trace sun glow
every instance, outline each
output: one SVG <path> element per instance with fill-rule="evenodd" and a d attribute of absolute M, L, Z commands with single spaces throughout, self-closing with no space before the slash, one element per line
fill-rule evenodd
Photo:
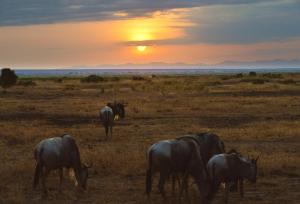
<path fill-rule="evenodd" d="M 139 46 L 137 46 L 136 49 L 140 52 L 144 52 L 147 48 L 147 46 L 141 45 Z"/>

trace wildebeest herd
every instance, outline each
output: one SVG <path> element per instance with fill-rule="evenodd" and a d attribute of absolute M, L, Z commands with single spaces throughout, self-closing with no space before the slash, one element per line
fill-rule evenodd
<path fill-rule="evenodd" d="M 172 193 L 175 197 L 176 182 L 179 188 L 178 194 L 180 199 L 185 191 L 185 197 L 189 200 L 188 190 L 189 182 L 189 176 L 193 179 L 199 191 L 201 203 L 211 203 L 221 184 L 224 183 L 225 189 L 224 202 L 228 203 L 228 195 L 230 191 L 237 191 L 238 187 L 242 198 L 244 196 L 243 187 L 244 178 L 255 184 L 257 173 L 257 163 L 258 157 L 255 159 L 246 158 L 240 153 L 235 150 L 225 151 L 225 144 L 217 134 L 208 133 L 190 134 L 172 139 L 159 141 L 148 148 L 147 155 L 147 164 L 145 188 L 149 200 L 152 189 L 153 175 L 159 172 L 158 191 L 165 200 L 165 193 L 164 186 L 167 179 L 172 177 Z M 67 134 L 57 137 L 45 139 L 38 143 L 34 151 L 34 156 L 36 163 L 33 185 L 35 189 L 39 183 L 40 177 L 43 190 L 43 195 L 47 196 L 46 179 L 47 175 L 53 170 L 58 170 L 60 179 L 60 185 L 59 190 L 62 191 L 63 173 L 63 168 L 72 169 L 74 173 L 76 182 L 79 190 L 85 190 L 87 185 L 88 169 L 93 165 L 88 165 L 81 162 L 79 149 L 73 137 Z M 105 129 L 106 140 L 112 137 L 112 129 L 114 124 L 114 120 L 125 117 L 125 104 L 117 102 L 109 103 L 100 110 L 100 119 Z"/>

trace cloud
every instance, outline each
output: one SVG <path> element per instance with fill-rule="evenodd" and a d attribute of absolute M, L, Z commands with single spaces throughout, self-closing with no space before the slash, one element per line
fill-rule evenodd
<path fill-rule="evenodd" d="M 300 28 L 299 24 L 300 14 L 300 1 L 294 0 L 287 0 L 283 1 L 266 2 L 258 4 L 246 5 L 239 4 L 222 6 L 218 5 L 212 6 L 195 7 L 187 10 L 184 16 L 189 19 L 192 26 L 182 27 L 180 28 L 185 30 L 185 34 L 182 38 L 158 40 L 152 40 L 144 44 L 157 45 L 200 44 L 206 43 L 209 44 L 249 44 L 263 42 L 277 41 L 300 37 Z M 140 42 L 126 42 L 125 45 L 132 45 L 141 44 Z"/>
<path fill-rule="evenodd" d="M 151 16 L 154 12 L 161 11 L 172 11 L 179 8 L 188 8 L 178 12 L 185 12 L 182 18 L 192 23 L 191 26 L 183 26 L 178 25 L 178 29 L 182 29 L 185 34 L 182 38 L 154 40 L 142 42 L 147 45 L 198 44 L 204 43 L 215 44 L 246 44 L 269 41 L 275 41 L 300 36 L 300 28 L 299 24 L 300 14 L 300 0 L 191 0 L 187 1 L 177 0 L 77 0 L 6 0 L 0 0 L 0 26 L 17 26 L 58 23 L 67 22 L 100 21 L 109 20 L 130 19 L 134 17 Z M 141 42 L 129 41 L 120 43 L 129 46 L 135 46 L 141 44 Z"/>
<path fill-rule="evenodd" d="M 156 11 L 160 11 L 178 8 L 191 8 L 212 5 L 230 5 L 254 3 L 269 1 L 272 0 L 193 0 L 186 1 L 176 0 L 117 0 L 49 0 L 0 0 L 0 26 L 14 26 L 23 25 L 46 24 L 64 22 L 91 21 L 92 20 L 106 20 L 121 19 L 147 15 Z M 114 15 L 117 13 L 125 13 L 128 15 Z"/>
<path fill-rule="evenodd" d="M 268 41 L 275 41 L 289 38 L 300 37 L 300 31 L 299 21 L 300 17 L 300 1 L 294 0 L 285 0 L 287 1 L 275 2 L 266 2 L 262 4 L 228 6 L 202 7 L 193 9 L 190 13 L 190 20 L 196 25 L 186 29 L 186 31 L 188 38 L 182 39 L 182 43 L 197 43 L 202 42 L 202 43 L 225 44 L 244 44 Z"/>

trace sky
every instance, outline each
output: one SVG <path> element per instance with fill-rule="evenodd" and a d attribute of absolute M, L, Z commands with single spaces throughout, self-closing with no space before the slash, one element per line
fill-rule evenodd
<path fill-rule="evenodd" d="M 177 0 L 53 0 L 0 0 L 0 67 L 20 68 L 25 67 L 32 68 L 91 67 L 109 64 L 116 65 L 130 63 L 144 64 L 154 62 L 203 64 L 213 64 L 225 61 L 257 61 L 281 59 L 285 60 L 300 59 L 300 0 L 191 0 L 187 1 Z"/>

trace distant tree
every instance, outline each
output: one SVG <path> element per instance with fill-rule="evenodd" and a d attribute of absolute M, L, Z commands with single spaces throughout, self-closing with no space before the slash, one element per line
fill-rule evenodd
<path fill-rule="evenodd" d="M 18 76 L 17 78 L 17 76 L 14 71 L 9 68 L 3 68 L 2 70 L 1 68 L 1 72 L 0 83 L 1 86 L 4 90 L 5 93 L 7 91 L 5 90 L 12 86 L 16 84 Z"/>
<path fill-rule="evenodd" d="M 249 74 L 249 76 L 256 76 L 258 74 L 256 72 L 252 71 L 250 71 Z"/>

